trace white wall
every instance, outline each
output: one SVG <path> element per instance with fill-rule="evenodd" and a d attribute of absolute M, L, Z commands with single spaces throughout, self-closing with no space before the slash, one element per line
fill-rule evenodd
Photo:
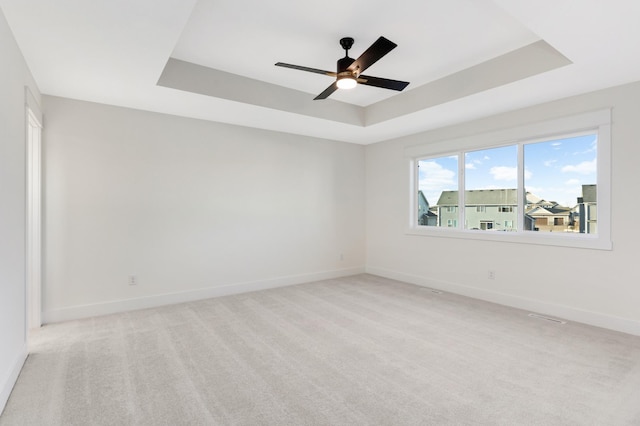
<path fill-rule="evenodd" d="M 615 329 L 640 335 L 640 288 L 637 277 L 640 234 L 636 212 L 640 211 L 640 199 L 636 193 L 640 152 L 640 84 L 636 83 L 563 100 L 472 122 L 368 146 L 366 151 L 367 189 L 367 271 L 373 273 L 414 283 Z M 409 195 L 408 187 L 409 171 L 403 152 L 405 147 L 468 136 L 609 107 L 613 107 L 612 118 L 612 251 L 579 249 L 496 242 L 407 235 Z M 488 269 L 496 271 L 496 280 L 487 280 Z"/>
<path fill-rule="evenodd" d="M 633 213 L 640 204 L 628 191 L 635 179 L 635 159 L 640 157 L 640 131 L 635 122 L 640 112 L 640 83 L 619 87 L 365 147 L 44 96 L 45 116 L 45 260 L 44 321 L 55 321 L 294 283 L 363 271 L 365 263 L 367 272 L 640 335 L 640 291 L 633 278 L 638 232 Z M 458 239 L 432 238 L 405 234 L 408 217 L 408 173 L 403 151 L 406 147 L 498 130 L 609 107 L 613 108 L 612 141 L 612 251 L 580 249 Z M 139 284 L 129 287 L 127 277 L 136 274 Z M 487 280 L 487 270 L 496 270 L 496 280 Z M 366 237 L 362 227 L 366 217 Z"/>
<path fill-rule="evenodd" d="M 364 272 L 364 146 L 233 126 L 47 96 L 42 97 L 46 123 L 43 136 L 45 173 L 45 268 L 43 306 L 45 322 L 99 314 Z M 140 283 L 131 287 L 127 276 L 136 275 Z"/>
<path fill-rule="evenodd" d="M 25 216 L 26 194 L 26 158 L 25 86 L 29 86 L 38 102 L 40 95 L 14 39 L 3 14 L 0 9 L 0 206 L 0 411 L 3 409 L 27 353 L 25 328 L 26 308 L 25 303 L 26 282 L 25 269 L 26 265 L 25 246 L 26 220 Z"/>

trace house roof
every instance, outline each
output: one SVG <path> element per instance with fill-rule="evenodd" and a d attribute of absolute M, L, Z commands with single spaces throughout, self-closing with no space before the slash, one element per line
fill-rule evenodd
<path fill-rule="evenodd" d="M 428 207 L 429 205 L 429 204 L 423 192 L 424 191 L 419 190 L 418 192 L 418 196 L 420 200 L 424 201 L 424 202 Z"/>
<path fill-rule="evenodd" d="M 517 189 L 482 189 L 480 190 L 469 190 L 465 191 L 465 204 L 470 205 L 517 205 Z M 443 191 L 437 203 L 438 206 L 447 206 L 458 205 L 458 191 Z M 527 202 L 531 203 L 534 200 L 540 199 L 527 191 Z"/>
<path fill-rule="evenodd" d="M 571 214 L 572 208 L 560 206 L 548 207 L 536 206 L 527 211 L 527 214 L 532 216 L 537 215 L 566 215 Z"/>
<path fill-rule="evenodd" d="M 138 0 L 126 3 L 103 0 L 0 0 L 0 7 L 40 90 L 44 94 L 297 134 L 367 144 L 437 128 L 595 90 L 637 81 L 640 74 L 640 55 L 629 54 L 637 50 L 639 2 L 624 0 L 570 2 L 509 0 L 452 0 L 444 2 L 397 1 L 382 11 L 366 0 L 316 2 L 209 0 Z M 355 58 L 382 35 L 399 45 L 365 72 L 369 75 L 411 82 L 402 93 L 362 85 L 351 91 L 339 91 L 324 101 L 312 100 L 333 81 L 328 76 L 273 66 L 278 61 L 331 71 L 343 53 L 337 41 L 346 35 L 356 39 L 350 54 Z"/>

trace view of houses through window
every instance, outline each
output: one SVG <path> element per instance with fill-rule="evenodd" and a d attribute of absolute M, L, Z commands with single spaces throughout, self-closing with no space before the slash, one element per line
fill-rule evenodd
<path fill-rule="evenodd" d="M 511 145 L 480 150 L 459 152 L 433 158 L 424 158 L 417 161 L 418 196 L 417 201 L 418 225 L 485 231 L 534 232 L 550 232 L 597 234 L 597 136 L 595 132 L 531 142 L 523 142 Z M 463 204 L 465 209 L 457 208 Z"/>

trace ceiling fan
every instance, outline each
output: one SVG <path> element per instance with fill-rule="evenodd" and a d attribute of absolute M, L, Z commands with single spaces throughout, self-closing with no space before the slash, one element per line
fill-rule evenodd
<path fill-rule="evenodd" d="M 345 51 L 345 57 L 337 60 L 337 72 L 328 71 L 279 62 L 274 65 L 278 66 L 321 74 L 337 78 L 336 80 L 324 91 L 314 98 L 314 100 L 325 99 L 338 89 L 349 89 L 354 88 L 357 84 L 361 84 L 393 90 L 402 91 L 410 82 L 406 82 L 364 75 L 360 74 L 396 47 L 397 45 L 384 37 L 380 37 L 363 53 L 356 59 L 350 58 L 347 53 L 354 43 L 354 39 L 350 37 L 345 37 L 340 40 L 340 44 Z"/>

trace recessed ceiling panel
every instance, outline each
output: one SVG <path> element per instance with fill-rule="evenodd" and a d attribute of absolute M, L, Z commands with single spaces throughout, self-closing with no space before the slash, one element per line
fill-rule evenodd
<path fill-rule="evenodd" d="M 338 58 L 345 56 L 338 39 L 347 35 L 356 39 L 349 56 L 356 58 L 381 35 L 397 43 L 398 47 L 366 71 L 368 75 L 411 82 L 406 91 L 537 41 L 538 37 L 489 0 L 402 0 L 393 2 L 362 0 L 325 0 L 321 2 L 293 2 L 289 0 L 277 0 L 246 3 L 235 0 L 199 0 L 173 52 L 172 57 L 188 62 L 305 92 L 313 98 L 333 82 L 332 77 L 273 66 L 280 61 L 334 72 Z M 359 86 L 354 90 L 335 93 L 332 99 L 363 106 L 394 96 L 397 92 L 371 87 Z"/>

